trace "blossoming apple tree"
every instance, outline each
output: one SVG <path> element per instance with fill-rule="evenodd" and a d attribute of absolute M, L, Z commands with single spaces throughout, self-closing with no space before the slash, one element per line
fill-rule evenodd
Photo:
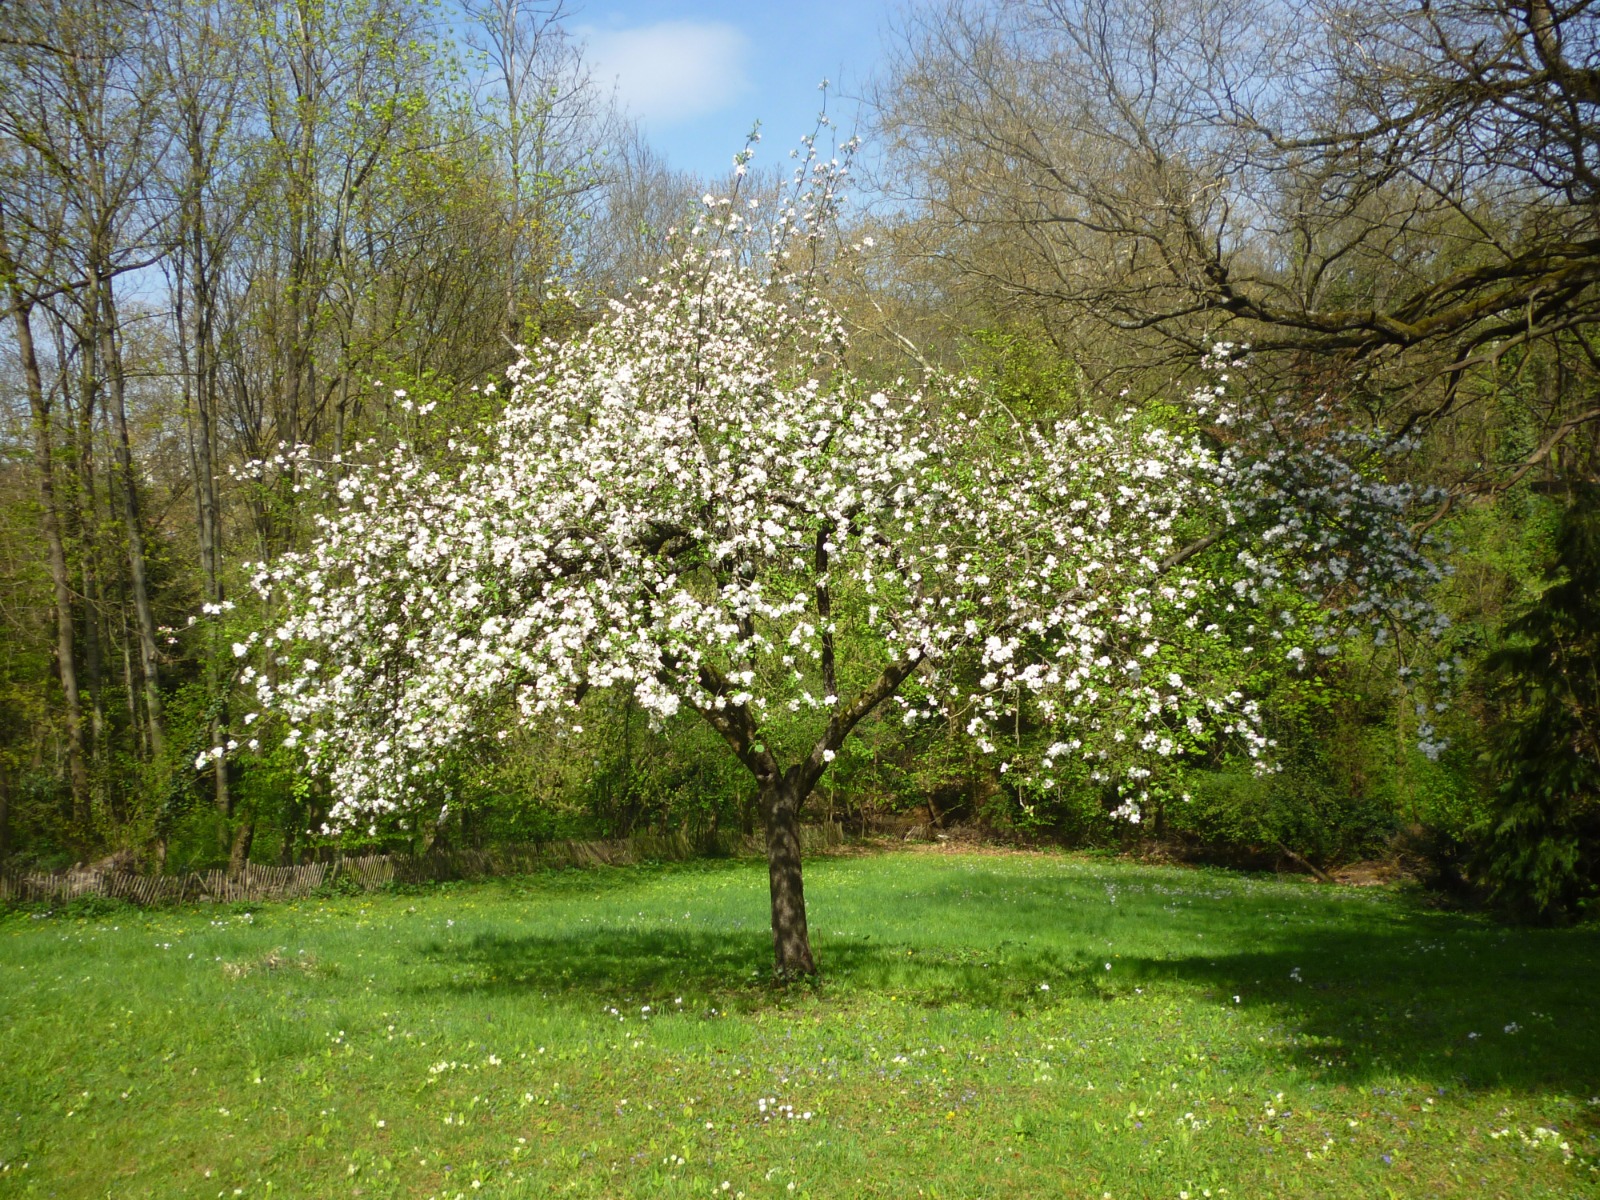
<path fill-rule="evenodd" d="M 1212 737 L 1232 738 L 1253 756 L 1268 755 L 1259 712 L 1235 681 L 1187 670 L 1198 643 L 1260 641 L 1263 653 L 1300 659 L 1332 635 L 1298 626 L 1258 635 L 1280 590 L 1317 585 L 1331 613 L 1405 613 L 1433 568 L 1403 533 L 1409 497 L 1304 454 L 1246 456 L 1205 435 L 1129 413 L 1042 426 L 1018 423 L 958 378 L 878 389 L 853 374 L 842 323 L 800 275 L 787 274 L 784 238 L 756 253 L 733 208 L 710 201 L 708 226 L 675 265 L 574 341 L 539 346 L 511 368 L 508 405 L 480 440 L 458 444 L 454 470 L 431 469 L 406 445 L 326 482 L 334 500 L 309 548 L 261 570 L 256 583 L 284 616 L 261 640 L 271 669 L 246 673 L 332 788 L 336 825 L 440 804 L 439 765 L 445 751 L 503 734 L 507 721 L 574 723 L 586 691 L 621 687 L 659 721 L 692 714 L 708 723 L 757 782 L 767 846 L 776 970 L 811 974 L 798 825 L 801 808 L 848 737 L 872 714 L 958 720 L 1026 796 L 1058 787 L 1070 764 L 1123 787 L 1122 813 L 1132 819 L 1167 765 Z M 1225 383 L 1200 398 L 1222 405 Z M 1013 736 L 1024 722 L 1044 739 Z"/>

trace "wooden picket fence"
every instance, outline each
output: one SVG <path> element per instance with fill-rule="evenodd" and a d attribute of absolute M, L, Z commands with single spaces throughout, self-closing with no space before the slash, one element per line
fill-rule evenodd
<path fill-rule="evenodd" d="M 683 860 L 710 852 L 736 855 L 765 853 L 760 838 L 723 835 L 711 846 L 680 831 L 668 834 L 641 834 L 615 841 L 568 840 L 479 850 L 437 850 L 418 856 L 376 854 L 336 857 L 295 866 L 246 865 L 239 873 L 217 870 L 167 876 L 143 875 L 120 869 L 77 868 L 53 873 L 0 873 L 0 904 L 61 903 L 87 896 L 114 898 L 145 906 L 190 902 L 252 902 L 302 898 L 339 879 L 347 879 L 366 891 L 394 882 L 411 883 L 515 875 L 553 866 L 620 866 L 644 861 Z M 809 853 L 836 847 L 845 841 L 841 825 L 829 823 L 801 827 L 802 851 Z"/>

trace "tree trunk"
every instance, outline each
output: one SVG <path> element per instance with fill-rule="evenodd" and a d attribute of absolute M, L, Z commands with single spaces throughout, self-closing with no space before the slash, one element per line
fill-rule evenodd
<path fill-rule="evenodd" d="M 302 815 L 299 805 L 296 803 L 286 811 L 283 820 L 283 834 L 279 852 L 278 866 L 292 866 L 295 862 L 296 839 L 297 827 Z"/>
<path fill-rule="evenodd" d="M 218 849 L 225 851 L 229 850 L 229 829 L 235 813 L 235 805 L 230 783 L 230 758 L 225 754 L 213 762 L 214 807 L 218 817 Z M 222 720 L 213 719 L 209 727 L 211 746 L 225 745 L 226 731 Z M 237 846 L 230 853 L 230 862 L 237 857 Z M 250 835 L 253 839 L 253 822 L 246 822 L 252 826 Z M 237 832 L 243 832 L 242 825 Z"/>
<path fill-rule="evenodd" d="M 41 515 L 54 600 L 56 635 L 55 654 L 65 702 L 68 767 L 75 823 L 86 829 L 90 818 L 90 794 L 82 725 L 82 711 L 74 652 L 74 625 L 69 573 L 56 494 L 49 411 L 31 331 L 29 308 L 12 284 L 13 315 L 33 421 L 34 447 Z"/>
<path fill-rule="evenodd" d="M 200 207 L 197 202 L 188 209 L 189 231 L 194 240 L 192 269 L 181 255 L 176 262 L 175 323 L 182 375 L 185 411 L 193 415 L 189 423 L 191 475 L 195 491 L 198 539 L 203 591 L 208 603 L 220 606 L 224 598 L 220 575 L 220 526 L 215 478 L 215 416 L 217 405 L 217 375 L 212 346 L 214 326 L 211 280 L 207 276 L 206 242 L 200 222 Z M 207 695 L 213 715 L 208 732 L 211 746 L 225 745 L 228 739 L 226 699 L 222 667 L 224 645 L 214 622 L 206 623 L 205 675 Z M 227 761 L 226 756 L 213 761 L 214 805 L 224 822 L 232 818 L 234 806 Z M 184 302 L 190 289 L 195 297 L 192 387 L 189 368 L 190 354 Z"/>
<path fill-rule="evenodd" d="M 101 526 L 95 467 L 95 413 L 98 401 L 95 337 L 86 330 L 79 339 L 80 374 L 78 411 L 70 429 L 75 439 L 72 449 L 76 478 L 74 496 L 84 618 L 84 663 L 90 703 L 92 756 L 96 764 L 104 764 L 107 752 L 107 716 L 105 706 L 103 647 L 109 643 L 109 630 L 103 628 L 105 610 L 100 583 L 103 573 L 100 568 Z M 65 323 L 56 323 L 57 361 L 64 364 L 70 360 Z"/>
<path fill-rule="evenodd" d="M 95 762 L 103 765 L 108 749 L 104 650 L 111 642 L 109 629 L 105 624 L 106 605 L 101 587 L 99 517 L 92 458 L 93 446 L 86 438 L 80 438 L 78 481 L 78 512 L 79 568 L 82 582 L 84 662 L 89 694 L 92 751 Z"/>
<path fill-rule="evenodd" d="M 763 788 L 762 805 L 766 824 L 771 902 L 771 918 L 775 957 L 775 973 L 781 979 L 814 975 L 816 970 L 809 942 L 803 886 L 799 822 L 800 795 L 791 780 L 780 777 Z"/>
<path fill-rule="evenodd" d="M 164 750 L 163 698 L 160 690 L 155 622 L 150 601 L 142 522 L 126 412 L 124 375 L 118 342 L 118 317 L 110 279 L 97 279 L 102 318 L 99 330 L 102 369 L 106 372 L 115 427 L 114 452 L 119 470 L 132 593 L 136 619 L 151 757 L 160 759 Z"/>
<path fill-rule="evenodd" d="M 776 976 L 781 980 L 817 974 L 809 941 L 803 888 L 799 819 L 801 805 L 822 778 L 828 763 L 855 727 L 917 670 L 923 660 L 921 648 L 915 647 L 905 656 L 888 664 L 875 682 L 850 702 L 836 707 L 824 734 L 807 757 L 784 772 L 773 755 L 759 740 L 759 728 L 742 704 L 697 707 L 699 712 L 730 746 L 759 782 L 761 807 L 766 826 Z M 722 697 L 731 691 L 728 681 L 713 668 L 703 664 L 698 669 L 701 684 L 709 694 Z M 668 672 L 678 665 L 669 660 L 663 662 Z M 819 541 L 819 560 L 824 549 Z"/>
<path fill-rule="evenodd" d="M 118 611 L 122 626 L 121 647 L 125 701 L 129 720 L 129 731 L 135 738 L 137 752 L 143 757 L 148 757 L 148 739 L 139 717 L 137 696 L 138 692 L 135 686 L 130 639 L 125 604 L 119 604 Z"/>
<path fill-rule="evenodd" d="M 234 875 L 240 874 L 249 860 L 254 834 L 254 817 L 247 815 L 238 825 L 234 834 L 229 861 L 229 874 Z"/>

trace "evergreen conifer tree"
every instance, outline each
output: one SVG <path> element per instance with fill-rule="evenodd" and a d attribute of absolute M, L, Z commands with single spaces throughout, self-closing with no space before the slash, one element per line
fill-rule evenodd
<path fill-rule="evenodd" d="M 1504 643 L 1487 661 L 1503 717 L 1488 760 L 1498 781 L 1480 862 L 1481 878 L 1493 899 L 1528 919 L 1550 920 L 1569 915 L 1593 892 L 1600 872 L 1600 514 L 1591 495 L 1575 497 L 1560 523 L 1550 585 L 1533 607 L 1506 626 Z"/>

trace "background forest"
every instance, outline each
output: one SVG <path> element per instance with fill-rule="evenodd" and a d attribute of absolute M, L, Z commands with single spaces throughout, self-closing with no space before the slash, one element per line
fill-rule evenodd
<path fill-rule="evenodd" d="M 1438 599 L 1451 627 L 1425 644 L 1399 629 L 1357 650 L 1252 678 L 1281 769 L 1263 776 L 1222 753 L 1189 763 L 1183 793 L 1134 826 L 1111 819 L 1116 797 L 1083 790 L 1024 807 L 959 729 L 875 720 L 843 748 L 812 807 L 859 829 L 887 816 L 1086 846 L 1156 843 L 1175 853 L 1257 865 L 1406 855 L 1442 884 L 1547 917 L 1581 907 L 1600 871 L 1600 523 L 1593 500 L 1600 481 L 1600 31 L 1588 2 L 1453 0 L 1425 6 L 1312 4 L 1310 14 L 1247 0 L 1018 0 L 915 6 L 898 21 L 891 60 L 870 95 L 848 245 L 826 281 L 867 375 L 967 372 L 1023 421 L 1164 405 L 1195 387 L 1210 345 L 1248 345 L 1251 389 L 1275 397 L 1285 422 L 1385 441 L 1392 480 L 1428 489 L 1430 511 L 1416 526 L 1451 546 Z M 154 870 L 298 860 L 321 849 L 328 796 L 291 751 L 252 737 L 235 646 L 275 619 L 247 580 L 312 534 L 318 501 L 298 476 L 296 445 L 335 464 L 405 442 L 448 468 L 458 440 L 496 413 L 516 345 L 571 336 L 662 263 L 705 192 L 727 186 L 669 170 L 589 73 L 560 4 L 465 0 L 446 9 L 410 0 L 46 0 L 5 8 L 0 75 L 0 863 L 45 868 L 121 853 Z M 755 825 L 755 795 L 709 730 L 690 717 L 654 728 L 623 695 L 594 695 L 578 735 L 519 734 L 466 757 L 440 819 L 341 834 L 342 844 L 417 850 L 677 828 L 703 836 Z M 777 192 L 784 147 L 757 157 L 747 186 Z M 1451 680 L 1449 703 L 1421 699 L 1416 680 Z"/>

